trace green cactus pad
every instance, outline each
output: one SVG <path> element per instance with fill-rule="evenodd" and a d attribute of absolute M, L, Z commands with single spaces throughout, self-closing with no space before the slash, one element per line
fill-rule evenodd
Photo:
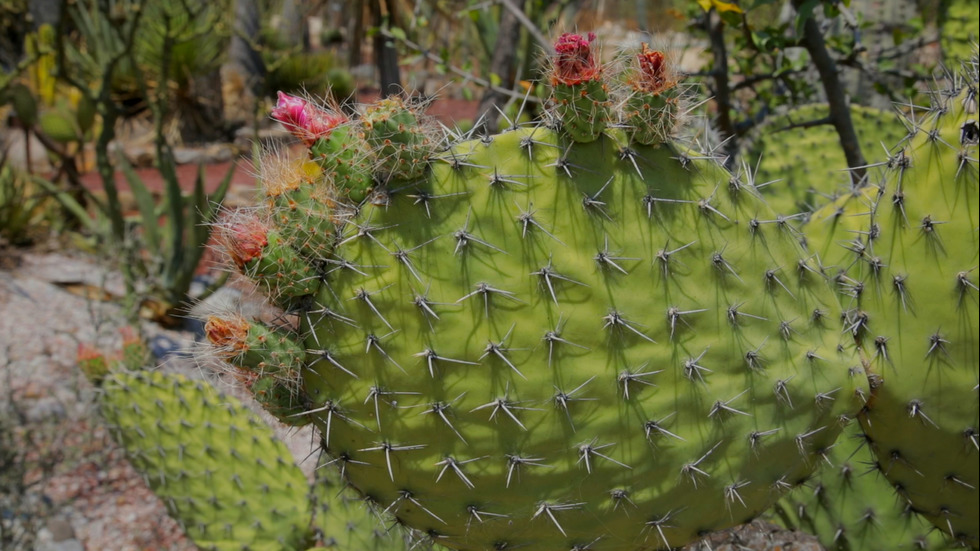
<path fill-rule="evenodd" d="M 757 132 L 757 137 L 746 156 L 750 165 L 755 165 L 754 159 L 759 159 L 756 181 L 760 183 L 773 182 L 761 188 L 764 197 L 776 212 L 786 215 L 811 212 L 851 189 L 849 174 L 840 168 L 848 166 L 837 133 L 832 125 L 823 125 L 801 128 L 791 126 L 827 118 L 828 108 L 824 103 L 798 107 L 768 120 Z M 884 155 L 884 147 L 895 147 L 907 135 L 908 129 L 895 114 L 873 108 L 851 105 L 851 116 L 862 151 L 866 158 L 873 159 Z"/>
<path fill-rule="evenodd" d="M 980 402 L 977 395 L 980 367 L 977 278 L 980 214 L 978 202 L 976 66 L 967 77 L 958 77 L 952 88 L 935 92 L 933 106 L 910 115 L 916 131 L 911 140 L 870 173 L 872 184 L 815 213 L 807 232 L 810 248 L 817 253 L 844 296 L 846 324 L 862 348 L 872 376 L 873 395 L 860 419 L 886 476 L 915 510 L 926 516 L 951 539 L 976 548 L 980 543 L 978 426 L 980 422 Z"/>
<path fill-rule="evenodd" d="M 687 89 L 679 85 L 680 77 L 676 72 L 670 55 L 660 51 L 649 49 L 647 44 L 642 44 L 640 51 L 635 53 L 627 62 L 628 68 L 621 77 L 625 82 L 626 97 L 623 111 L 623 122 L 632 141 L 645 145 L 653 145 L 663 143 L 671 139 L 680 122 Z"/>
<path fill-rule="evenodd" d="M 948 548 L 944 537 L 927 521 L 917 514 L 886 480 L 870 450 L 858 423 L 854 422 L 846 428 L 836 445 L 827 453 L 826 460 L 811 480 L 782 499 L 768 516 L 788 529 L 811 532 L 817 535 L 826 549 L 833 551 L 928 551 Z"/>
<path fill-rule="evenodd" d="M 547 129 L 523 129 L 456 146 L 433 165 L 430 179 L 362 206 L 341 231 L 332 273 L 315 298 L 316 312 L 299 312 L 312 362 L 302 373 L 310 417 L 322 432 L 326 449 L 343 466 L 350 483 L 375 504 L 449 548 L 480 550 L 522 545 L 548 551 L 589 545 L 597 551 L 675 546 L 758 515 L 793 484 L 805 479 L 840 431 L 840 419 L 860 409 L 867 382 L 841 338 L 834 295 L 801 250 L 794 230 L 779 221 L 752 191 L 713 162 L 672 147 L 626 149 L 623 133 L 572 146 Z"/>
<path fill-rule="evenodd" d="M 207 384 L 154 372 L 114 373 L 104 381 L 101 406 L 116 441 L 122 444 L 136 469 L 143 473 L 148 484 L 201 549 L 222 551 L 303 549 L 314 541 L 310 523 L 313 511 L 307 499 L 308 483 L 284 445 L 274 438 L 271 429 L 234 399 L 219 394 Z"/>

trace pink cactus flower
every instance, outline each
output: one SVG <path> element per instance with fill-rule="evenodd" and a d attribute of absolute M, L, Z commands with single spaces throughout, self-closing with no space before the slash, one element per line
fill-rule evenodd
<path fill-rule="evenodd" d="M 591 44 L 596 38 L 595 34 L 590 32 L 586 37 L 577 34 L 565 33 L 560 36 L 555 45 L 555 53 L 554 66 L 551 78 L 553 85 L 561 84 L 568 85 L 573 85 L 598 79 L 601 71 Z"/>
<path fill-rule="evenodd" d="M 348 122 L 348 118 L 339 113 L 327 110 L 313 104 L 305 99 L 289 95 L 280 90 L 276 107 L 272 111 L 271 116 L 285 127 L 308 146 L 312 145 L 318 139 L 328 137 L 333 129 L 342 124 Z"/>

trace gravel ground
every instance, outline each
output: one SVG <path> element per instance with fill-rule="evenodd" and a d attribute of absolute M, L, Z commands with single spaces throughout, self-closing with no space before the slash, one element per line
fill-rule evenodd
<path fill-rule="evenodd" d="M 14 259 L 0 249 L 0 421 L 8 421 L 8 440 L 0 440 L 0 550 L 5 551 L 35 550 L 42 551 L 188 551 L 196 549 L 111 440 L 93 405 L 94 390 L 77 369 L 75 360 L 78 343 L 97 343 L 107 350 L 118 348 L 118 329 L 124 322 L 121 308 L 112 300 L 122 295 L 122 281 L 85 257 L 56 253 L 19 252 Z M 821 551 L 813 536 L 782 531 L 771 525 L 757 522 L 714 535 L 685 549 L 724 551 Z M 193 332 L 168 331 L 150 323 L 140 328 L 156 353 L 166 356 L 157 369 L 181 373 L 192 378 L 207 378 L 259 409 L 237 389 L 216 381 L 214 373 L 194 362 L 195 337 Z M 262 412 L 289 446 L 298 462 L 310 475 L 311 462 L 302 463 L 310 451 L 311 433 L 283 428 Z M 217 295 L 216 301 L 249 302 L 233 285 Z M 13 450 L 13 458 L 4 463 L 4 449 Z"/>

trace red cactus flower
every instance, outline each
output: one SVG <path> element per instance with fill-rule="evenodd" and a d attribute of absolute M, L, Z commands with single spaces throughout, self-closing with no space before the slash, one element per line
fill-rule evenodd
<path fill-rule="evenodd" d="M 637 54 L 637 71 L 632 82 L 634 89 L 644 92 L 657 93 L 672 86 L 677 83 L 671 74 L 667 58 L 663 52 L 649 49 L 648 45 L 643 43 L 641 52 Z"/>
<path fill-rule="evenodd" d="M 600 68 L 591 44 L 596 38 L 595 34 L 590 32 L 586 37 L 577 34 L 565 33 L 560 36 L 555 45 L 555 54 L 554 67 L 551 77 L 552 85 L 562 84 L 567 85 L 573 85 L 598 79 L 600 75 Z"/>
<path fill-rule="evenodd" d="M 285 127 L 308 146 L 312 145 L 317 139 L 328 137 L 332 130 L 338 126 L 349 121 L 344 115 L 318 107 L 304 99 L 286 94 L 280 90 L 276 107 L 272 111 L 271 116 Z"/>
<path fill-rule="evenodd" d="M 76 359 L 79 363 L 88 362 L 95 360 L 105 360 L 103 353 L 98 348 L 88 343 L 82 342 L 77 345 Z"/>
<path fill-rule="evenodd" d="M 218 239 L 233 261 L 241 268 L 254 259 L 262 255 L 264 248 L 268 245 L 267 228 L 257 217 L 245 215 L 247 216 L 235 216 L 229 221 L 219 226 Z"/>

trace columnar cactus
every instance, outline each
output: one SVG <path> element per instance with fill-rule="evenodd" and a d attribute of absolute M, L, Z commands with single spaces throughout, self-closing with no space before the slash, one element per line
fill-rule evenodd
<path fill-rule="evenodd" d="M 316 424 L 324 446 L 350 484 L 380 508 L 453 549 L 628 550 L 672 547 L 755 517 L 785 491 L 806 478 L 868 393 L 863 370 L 840 326 L 838 304 L 815 263 L 800 247 L 798 234 L 762 202 L 751 181 L 729 174 L 711 157 L 670 141 L 655 148 L 630 140 L 624 131 L 605 128 L 604 80 L 590 53 L 593 40 L 565 35 L 557 48 L 576 52 L 566 69 L 583 75 L 579 82 L 556 81 L 568 101 L 555 102 L 561 131 L 534 126 L 454 144 L 426 157 L 422 173 L 393 177 L 389 144 L 368 138 L 378 155 L 375 190 L 364 203 L 337 191 L 333 250 L 326 258 L 307 256 L 305 272 L 291 263 L 303 254 L 300 245 L 269 239 L 247 262 L 236 262 L 297 319 L 300 331 L 265 340 L 306 354 L 284 368 L 302 377 L 295 387 L 295 418 Z M 250 373 L 276 351 L 271 347 L 253 346 L 231 360 Z M 247 225 L 237 224 L 224 234 L 233 257 L 254 238 Z M 400 111 L 389 99 L 364 115 L 367 128 L 379 112 Z M 261 268 L 282 257 L 278 274 Z M 402 121 L 398 133 L 412 135 L 410 121 Z M 253 321 L 247 334 L 269 334 Z M 328 178 L 314 184 L 334 190 Z"/>
<path fill-rule="evenodd" d="M 870 171 L 872 184 L 816 212 L 807 228 L 808 247 L 818 255 L 845 299 L 845 326 L 861 347 L 872 379 L 873 392 L 860 418 L 881 470 L 904 499 L 953 539 L 965 545 L 980 547 L 980 530 L 978 432 L 980 409 L 977 393 L 980 366 L 977 279 L 980 216 L 977 161 L 977 77 L 975 62 L 965 76 L 948 79 L 949 88 L 936 91 L 932 106 L 908 115 L 913 137 Z"/>

